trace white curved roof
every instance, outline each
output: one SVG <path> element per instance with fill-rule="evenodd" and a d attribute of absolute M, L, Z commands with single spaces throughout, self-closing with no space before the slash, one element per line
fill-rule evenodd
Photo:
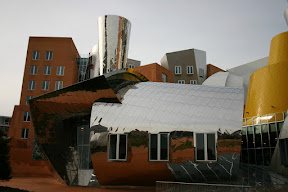
<path fill-rule="evenodd" d="M 203 85 L 215 86 L 230 87 L 243 87 L 243 77 L 237 76 L 232 74 L 228 72 L 218 72 L 207 78 L 203 83 Z"/>
<path fill-rule="evenodd" d="M 135 85 L 126 92 L 122 104 L 117 103 L 107 103 L 95 102 L 92 108 L 90 124 L 91 128 L 99 126 L 100 128 L 106 127 L 110 133 L 121 133 L 130 132 L 134 130 L 146 131 L 153 133 L 179 131 L 208 132 L 214 132 L 218 131 L 231 133 L 242 129 L 243 108 L 243 88 L 220 87 L 216 87 L 200 85 L 178 84 L 151 82 L 142 82 Z"/>

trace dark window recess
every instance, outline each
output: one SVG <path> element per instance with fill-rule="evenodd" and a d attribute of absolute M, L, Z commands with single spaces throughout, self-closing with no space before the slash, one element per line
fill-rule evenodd
<path fill-rule="evenodd" d="M 270 147 L 275 147 L 277 142 L 278 136 L 277 138 L 277 133 L 276 124 L 274 123 L 272 123 L 269 125 L 270 129 Z"/>
<path fill-rule="evenodd" d="M 26 139 L 29 137 L 29 129 L 27 128 L 22 128 L 21 137 L 21 138 Z"/>
<path fill-rule="evenodd" d="M 161 137 L 160 141 L 161 141 L 160 156 L 160 160 L 168 160 L 168 134 L 160 134 L 160 139 Z"/>
<path fill-rule="evenodd" d="M 247 148 L 247 137 L 245 136 L 247 136 L 246 132 L 247 128 L 245 127 L 243 127 L 242 130 L 242 140 L 241 144 L 242 146 L 241 145 L 242 149 L 244 148 Z"/>
<path fill-rule="evenodd" d="M 281 160 L 281 164 L 284 165 L 288 166 L 288 140 L 287 138 L 285 139 L 281 139 L 279 140 L 280 154 Z"/>
<path fill-rule="evenodd" d="M 260 125 L 256 125 L 255 128 L 255 146 L 256 148 L 261 147 L 262 147 L 261 134 L 261 126 Z"/>
<path fill-rule="evenodd" d="M 197 144 L 196 142 L 197 152 L 197 160 L 205 160 L 204 153 L 204 134 L 196 134 L 196 138 Z"/>
<path fill-rule="evenodd" d="M 215 152 L 216 147 L 215 134 L 207 134 L 207 148 L 208 160 L 216 160 L 216 150 Z"/>
<path fill-rule="evenodd" d="M 157 152 L 157 147 L 158 139 L 157 134 L 151 134 L 150 139 L 150 159 L 153 160 L 157 160 L 158 153 Z"/>
<path fill-rule="evenodd" d="M 112 160 L 126 160 L 127 146 L 127 135 L 123 134 L 113 134 L 109 135 L 109 159 Z"/>
<path fill-rule="evenodd" d="M 116 149 L 117 139 L 117 135 L 110 135 L 110 142 L 109 147 L 110 145 L 109 152 L 109 159 L 116 159 Z"/>

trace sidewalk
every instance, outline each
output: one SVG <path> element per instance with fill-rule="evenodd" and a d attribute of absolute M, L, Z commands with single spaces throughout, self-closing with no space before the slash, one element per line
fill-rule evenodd
<path fill-rule="evenodd" d="M 136 191 L 145 192 L 151 192 L 155 191 L 155 187 L 133 186 L 106 186 L 99 188 L 90 187 L 72 186 L 67 186 L 63 184 L 58 183 L 54 178 L 48 177 L 47 178 L 41 177 L 15 177 L 8 181 L 0 181 L 0 186 L 6 186 L 14 188 L 22 189 L 27 190 L 33 192 L 62 192 L 66 191 L 73 192 L 83 192 L 81 191 L 90 192 L 116 192 L 120 191 L 125 192 L 138 192 Z"/>

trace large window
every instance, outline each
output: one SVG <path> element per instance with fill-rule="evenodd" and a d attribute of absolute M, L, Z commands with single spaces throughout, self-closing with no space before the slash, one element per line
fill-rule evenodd
<path fill-rule="evenodd" d="M 26 122 L 30 122 L 31 118 L 31 116 L 30 112 L 24 112 L 24 114 L 23 121 Z"/>
<path fill-rule="evenodd" d="M 46 51 L 45 60 L 52 60 L 53 56 L 53 51 Z"/>
<path fill-rule="evenodd" d="M 217 141 L 216 137 L 216 133 L 195 133 L 194 137 L 195 145 L 196 153 L 195 151 L 197 161 L 216 161 L 217 152 L 216 149 L 216 141 Z"/>
<path fill-rule="evenodd" d="M 181 66 L 175 66 L 175 74 L 182 74 L 182 71 Z"/>
<path fill-rule="evenodd" d="M 152 161 L 168 161 L 169 159 L 169 134 L 167 133 L 161 133 L 159 134 L 150 134 L 149 143 L 149 160 Z"/>
<path fill-rule="evenodd" d="M 185 84 L 185 80 L 178 80 L 178 83 L 181 84 Z"/>
<path fill-rule="evenodd" d="M 193 74 L 194 73 L 193 70 L 193 66 L 187 66 L 187 74 Z"/>
<path fill-rule="evenodd" d="M 204 69 L 200 68 L 199 69 L 199 77 L 204 77 Z"/>
<path fill-rule="evenodd" d="M 41 89 L 44 90 L 49 90 L 49 81 L 42 81 L 42 84 Z"/>
<path fill-rule="evenodd" d="M 50 75 L 51 73 L 51 66 L 44 66 L 44 70 L 43 74 L 46 75 Z"/>
<path fill-rule="evenodd" d="M 55 84 L 55 90 L 58 90 L 63 88 L 63 81 L 56 81 Z"/>
<path fill-rule="evenodd" d="M 26 105 L 29 105 L 29 100 L 33 98 L 33 96 L 27 96 L 26 99 Z"/>
<path fill-rule="evenodd" d="M 64 71 L 65 67 L 63 66 L 57 66 L 57 70 L 56 75 L 63 76 L 64 75 Z"/>
<path fill-rule="evenodd" d="M 33 51 L 32 56 L 32 60 L 39 60 L 40 52 L 38 51 Z"/>
<path fill-rule="evenodd" d="M 162 74 L 162 82 L 167 82 L 167 75 L 163 73 Z"/>
<path fill-rule="evenodd" d="M 109 137 L 109 160 L 126 161 L 127 157 L 127 135 L 125 134 L 110 134 Z"/>
<path fill-rule="evenodd" d="M 38 66 L 34 65 L 31 65 L 30 70 L 30 74 L 33 75 L 37 75 L 38 70 Z"/>
<path fill-rule="evenodd" d="M 29 135 L 29 129 L 27 128 L 22 128 L 21 137 L 23 139 L 28 139 Z"/>
<path fill-rule="evenodd" d="M 36 84 L 35 80 L 29 80 L 28 86 L 28 90 L 35 90 Z"/>

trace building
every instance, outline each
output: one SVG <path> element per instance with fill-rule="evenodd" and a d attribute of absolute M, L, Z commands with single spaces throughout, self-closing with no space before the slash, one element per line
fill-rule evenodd
<path fill-rule="evenodd" d="M 32 175 L 52 175 L 43 161 L 32 161 L 32 154 L 34 138 L 34 131 L 33 124 L 31 120 L 31 116 L 29 102 L 30 99 L 67 86 L 74 84 L 78 82 L 78 67 L 75 62 L 75 60 L 79 55 L 72 38 L 39 37 L 30 37 L 29 39 L 24 73 L 21 93 L 20 104 L 14 107 L 13 115 L 11 121 L 8 136 L 14 138 L 11 142 L 10 158 L 12 169 L 12 173 L 14 176 L 18 175 L 22 176 L 27 174 Z"/>
<path fill-rule="evenodd" d="M 11 117 L 5 116 L 0 116 L 0 132 L 1 130 L 4 134 L 4 136 L 7 136 L 8 132 L 11 119 Z"/>
<path fill-rule="evenodd" d="M 127 61 L 126 67 L 129 68 L 133 68 L 140 67 L 141 63 L 142 62 L 137 60 L 131 59 L 128 58 Z"/>
<path fill-rule="evenodd" d="M 175 83 L 186 84 L 199 84 L 201 85 L 207 77 L 206 55 L 206 52 L 204 51 L 199 50 L 195 49 L 189 49 L 187 50 L 178 51 L 176 52 L 166 53 L 161 60 L 161 65 L 172 72 L 173 74 L 173 82 Z"/>

